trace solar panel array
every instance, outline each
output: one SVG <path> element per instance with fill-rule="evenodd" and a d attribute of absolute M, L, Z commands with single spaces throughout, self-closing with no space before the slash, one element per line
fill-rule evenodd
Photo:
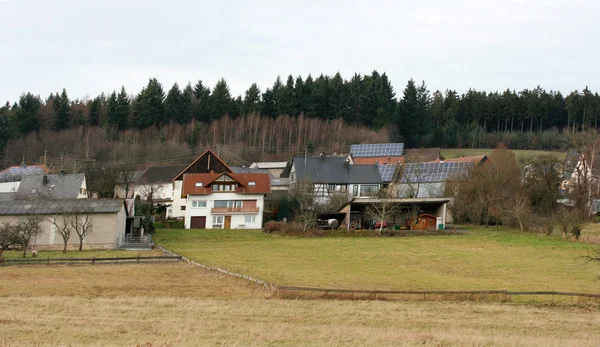
<path fill-rule="evenodd" d="M 391 164 L 379 164 L 378 169 L 381 176 L 382 180 L 384 183 L 391 182 L 393 178 L 397 165 Z"/>
<path fill-rule="evenodd" d="M 0 182 L 9 182 L 20 181 L 23 176 L 34 175 L 40 175 L 46 173 L 42 167 L 34 165 L 24 167 L 18 166 L 11 167 L 1 172 L 0 173 Z"/>
<path fill-rule="evenodd" d="M 402 156 L 404 151 L 404 143 L 385 143 L 383 144 L 355 144 L 351 145 L 350 153 L 355 157 L 372 157 L 395 156 Z"/>
<path fill-rule="evenodd" d="M 404 172 L 402 179 L 402 183 L 421 183 L 442 182 L 452 178 L 465 177 L 474 166 L 474 162 L 450 162 L 448 163 L 440 162 L 438 163 L 411 163 L 405 164 Z"/>

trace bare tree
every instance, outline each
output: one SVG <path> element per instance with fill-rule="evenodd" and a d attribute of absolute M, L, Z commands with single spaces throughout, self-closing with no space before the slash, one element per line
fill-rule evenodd
<path fill-rule="evenodd" d="M 378 233 L 381 234 L 383 229 L 384 222 L 390 219 L 399 209 L 399 204 L 393 199 L 396 199 L 396 192 L 394 188 L 389 187 L 379 191 L 376 197 L 377 201 L 369 204 L 365 210 L 365 214 L 371 219 L 375 219 L 381 221 Z"/>
<path fill-rule="evenodd" d="M 147 204 L 147 215 L 153 215 L 154 207 L 154 201 L 156 194 L 161 190 L 161 185 L 153 183 L 144 183 L 146 184 L 139 185 L 138 188 L 142 199 L 146 200 Z"/>
<path fill-rule="evenodd" d="M 530 217 L 533 213 L 531 207 L 528 197 L 523 194 L 518 194 L 511 200 L 507 200 L 502 212 L 506 216 L 510 218 L 515 220 L 518 224 L 521 231 L 524 231 L 524 224 L 526 219 Z"/>
<path fill-rule="evenodd" d="M 63 253 L 66 253 L 67 249 L 67 245 L 70 238 L 73 230 L 72 223 L 75 216 L 64 213 L 59 216 L 52 216 L 50 219 L 50 223 L 52 223 L 61 236 L 63 240 Z"/>
<path fill-rule="evenodd" d="M 16 225 L 9 223 L 2 223 L 0 226 L 0 262 L 2 259 L 2 255 L 4 251 L 18 243 L 18 235 Z"/>
<path fill-rule="evenodd" d="M 90 214 L 86 211 L 82 209 L 80 209 L 73 214 L 69 224 L 72 229 L 76 233 L 79 238 L 79 246 L 78 250 L 82 251 L 84 241 L 86 237 L 92 230 L 92 218 Z"/>
<path fill-rule="evenodd" d="M 314 202 L 316 197 L 314 185 L 310 182 L 296 183 L 292 189 L 291 194 L 293 209 L 294 221 L 300 223 L 303 227 L 304 232 L 311 229 L 315 226 L 319 211 L 318 206 L 319 204 Z"/>
<path fill-rule="evenodd" d="M 42 218 L 36 215 L 31 215 L 29 216 L 22 217 L 16 226 L 17 238 L 16 244 L 20 246 L 23 251 L 23 257 L 26 257 L 27 251 L 32 241 L 39 235 L 43 233 L 43 230 L 41 226 Z"/>
<path fill-rule="evenodd" d="M 571 145 L 580 155 L 580 159 L 572 163 L 566 163 L 574 167 L 564 168 L 574 173 L 571 180 L 572 188 L 570 194 L 581 214 L 581 218 L 588 218 L 591 208 L 593 200 L 600 196 L 600 135 L 597 129 L 589 129 L 581 132 L 572 134 L 571 139 Z"/>

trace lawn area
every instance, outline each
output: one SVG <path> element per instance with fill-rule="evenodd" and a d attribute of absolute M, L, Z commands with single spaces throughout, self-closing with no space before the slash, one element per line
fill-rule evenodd
<path fill-rule="evenodd" d="M 91 257 L 102 258 L 126 257 L 149 256 L 159 256 L 163 255 L 160 251 L 156 250 L 143 251 L 137 250 L 133 251 L 123 250 L 94 250 L 74 251 L 68 250 L 66 254 L 61 251 L 38 251 L 38 258 L 93 258 Z M 5 259 L 9 259 L 22 258 L 22 251 L 5 251 L 2 255 Z M 28 251 L 26 258 L 31 258 L 31 252 Z"/>
<path fill-rule="evenodd" d="M 557 239 L 525 233 L 490 228 L 472 230 L 466 235 L 419 237 L 368 237 L 291 238 L 265 234 L 260 231 L 234 230 L 158 230 L 154 240 L 179 254 L 207 265 L 221 267 L 282 285 L 307 286 L 330 288 L 407 290 L 548 290 L 600 293 L 600 266 L 596 264 L 586 264 L 580 257 L 588 254 L 593 245 Z"/>
<path fill-rule="evenodd" d="M 448 159 L 469 156 L 490 155 L 493 149 L 481 149 L 461 148 L 456 149 L 441 149 L 441 154 L 444 158 Z M 541 151 L 531 150 L 512 150 L 515 154 L 517 160 L 525 160 L 534 156 L 542 154 L 553 154 L 557 156 L 562 162 L 566 156 L 566 152 Z"/>

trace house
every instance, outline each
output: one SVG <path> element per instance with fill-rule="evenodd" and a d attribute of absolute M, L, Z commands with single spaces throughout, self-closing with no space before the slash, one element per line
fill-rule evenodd
<path fill-rule="evenodd" d="M 186 202 L 184 223 L 186 229 L 260 229 L 262 225 L 265 195 L 270 193 L 270 174 L 262 173 L 213 173 L 183 174 L 183 197 Z"/>
<path fill-rule="evenodd" d="M 352 144 L 350 150 L 350 156 L 353 158 L 363 158 L 386 157 L 400 157 L 404 155 L 404 143 L 383 143 L 381 144 Z"/>
<path fill-rule="evenodd" d="M 271 171 L 267 169 L 247 167 L 230 166 L 231 170 L 235 173 L 265 173 L 270 175 L 271 185 L 271 193 L 267 195 L 266 199 L 272 201 L 278 201 L 284 196 L 288 196 L 289 184 L 289 178 L 282 178 L 278 176 L 274 176 Z"/>
<path fill-rule="evenodd" d="M 138 181 L 144 173 L 146 171 L 124 171 L 118 174 L 114 191 L 114 196 L 117 198 L 127 199 L 135 197 L 135 186 L 134 182 Z"/>
<path fill-rule="evenodd" d="M 18 190 L 21 181 L 24 176 L 35 175 L 43 175 L 48 171 L 44 165 L 28 165 L 23 162 L 18 166 L 12 166 L 0 172 L 0 193 L 16 193 Z"/>
<path fill-rule="evenodd" d="M 183 179 L 185 174 L 198 173 L 222 173 L 226 172 L 233 173 L 232 169 L 209 148 L 194 161 L 174 176 L 172 180 L 173 192 L 173 202 L 171 207 L 167 208 L 167 218 L 174 218 L 183 219 L 186 214 L 187 201 L 183 193 Z"/>
<path fill-rule="evenodd" d="M 250 168 L 257 169 L 264 169 L 269 171 L 275 178 L 279 178 L 286 167 L 287 165 L 287 161 L 280 161 L 276 162 L 255 162 L 250 165 Z"/>
<path fill-rule="evenodd" d="M 444 197 L 445 193 L 445 184 L 447 180 L 461 178 L 469 174 L 476 164 L 467 160 L 466 162 L 440 162 L 418 163 L 407 163 L 403 165 L 394 179 L 397 184 L 398 190 L 398 194 L 400 198 L 427 198 Z"/>
<path fill-rule="evenodd" d="M 75 174 L 70 174 L 60 173 L 58 174 L 51 174 L 23 176 L 19 188 L 15 197 L 17 199 L 88 199 L 85 174 L 81 173 Z"/>
<path fill-rule="evenodd" d="M 173 193 L 172 179 L 185 167 L 182 165 L 171 165 L 169 166 L 164 166 L 148 167 L 138 179 L 132 182 L 133 197 L 139 197 L 145 200 L 152 200 L 153 204 L 171 204 L 173 201 L 174 191 Z"/>
<path fill-rule="evenodd" d="M 319 157 L 297 157 L 293 159 L 289 180 L 291 189 L 296 185 L 306 183 L 314 185 L 314 189 L 316 200 L 315 202 L 326 203 L 331 193 L 346 193 L 350 197 L 368 197 L 376 195 L 381 188 L 383 182 L 377 166 L 373 165 L 350 164 L 350 159 L 342 157 L 329 157 L 322 153 Z"/>
<path fill-rule="evenodd" d="M 125 232 L 127 214 L 124 201 L 120 199 L 63 199 L 57 200 L 43 199 L 35 200 L 18 200 L 7 202 L 0 202 L 0 223 L 17 223 L 23 218 L 35 216 L 41 220 L 40 226 L 43 232 L 32 241 L 32 248 L 41 249 L 63 249 L 63 239 L 57 228 L 61 228 L 65 220 L 64 216 L 67 215 L 71 218 L 79 218 L 80 223 L 85 221 L 90 227 L 84 240 L 84 249 L 116 249 Z M 79 236 L 73 231 L 68 241 L 68 248 L 76 248 L 79 244 Z"/>

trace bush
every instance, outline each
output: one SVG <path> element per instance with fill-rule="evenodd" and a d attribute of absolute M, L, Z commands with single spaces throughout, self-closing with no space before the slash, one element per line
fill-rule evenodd
<path fill-rule="evenodd" d="M 157 229 L 184 229 L 185 227 L 184 222 L 183 220 L 173 219 L 168 219 L 162 222 L 155 222 L 154 224 L 154 228 Z"/>
<path fill-rule="evenodd" d="M 274 233 L 282 235 L 293 235 L 298 233 L 302 234 L 304 233 L 302 224 L 293 222 L 268 221 L 263 228 L 263 232 L 268 233 Z"/>

